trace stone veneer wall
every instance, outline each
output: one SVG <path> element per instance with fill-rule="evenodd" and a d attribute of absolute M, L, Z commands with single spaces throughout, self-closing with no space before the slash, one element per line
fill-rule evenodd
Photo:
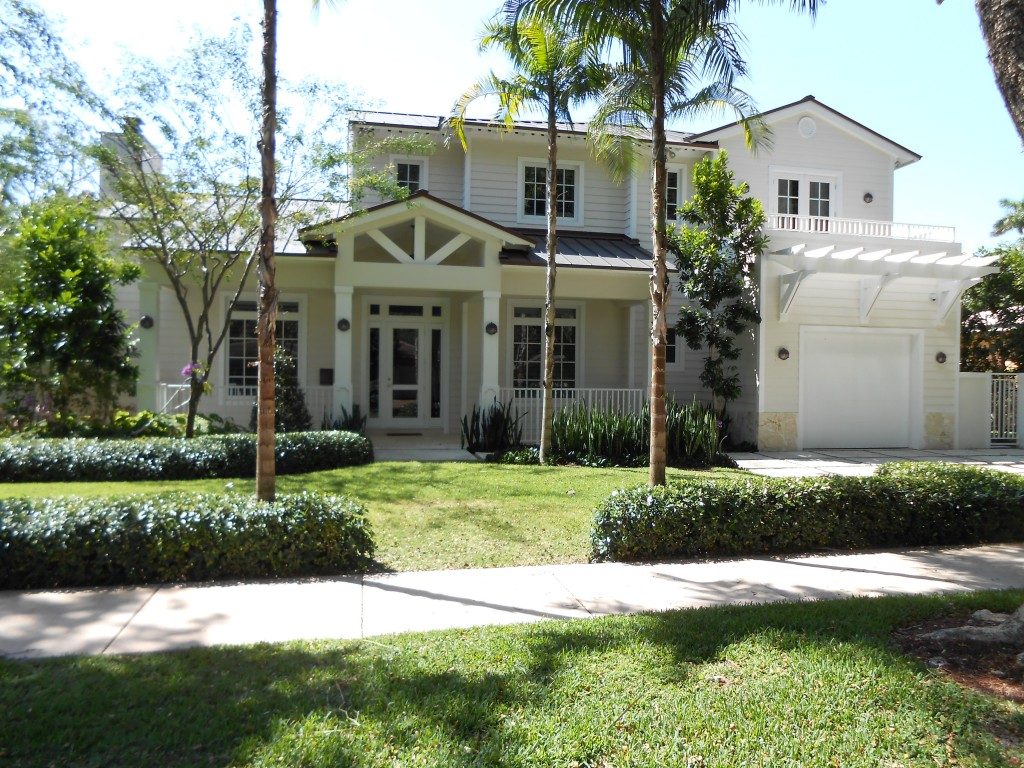
<path fill-rule="evenodd" d="M 796 450 L 797 440 L 797 412 L 766 412 L 759 415 L 757 443 L 759 450 L 771 451 Z"/>
<path fill-rule="evenodd" d="M 955 419 L 954 414 L 933 412 L 925 414 L 924 447 L 928 449 L 950 449 L 954 447 L 955 437 Z"/>

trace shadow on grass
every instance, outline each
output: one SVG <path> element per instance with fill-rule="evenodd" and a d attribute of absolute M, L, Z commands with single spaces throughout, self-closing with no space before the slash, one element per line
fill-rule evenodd
<path fill-rule="evenodd" d="M 898 624 L 957 606 L 1008 607 L 1021 600 L 1021 593 L 945 598 L 906 598 L 738 608 L 384 638 L 376 641 L 197 650 L 162 655 L 0 663 L 0 709 L 6 713 L 0 740 L 0 759 L 13 766 L 264 765 L 342 766 L 396 764 L 527 766 L 580 764 L 686 765 L 690 756 L 703 755 L 710 764 L 880 765 L 890 760 L 915 766 L 955 755 L 965 765 L 1003 764 L 1005 756 L 986 728 L 1020 734 L 1021 712 L 939 681 L 889 647 L 889 632 Z M 734 679 L 721 682 L 708 676 L 723 671 Z"/>

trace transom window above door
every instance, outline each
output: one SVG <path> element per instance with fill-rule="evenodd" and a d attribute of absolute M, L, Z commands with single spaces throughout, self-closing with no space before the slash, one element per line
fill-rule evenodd
<path fill-rule="evenodd" d="M 543 222 L 547 214 L 547 170 L 546 163 L 539 161 L 523 161 L 520 166 L 519 183 L 520 194 L 519 217 L 524 222 Z M 556 172 L 556 215 L 560 221 L 576 224 L 580 223 L 582 209 L 581 192 L 581 166 L 576 164 L 559 167 Z"/>

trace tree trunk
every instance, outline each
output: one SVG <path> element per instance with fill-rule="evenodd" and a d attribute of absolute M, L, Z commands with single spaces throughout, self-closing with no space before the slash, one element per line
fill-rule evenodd
<path fill-rule="evenodd" d="M 990 62 L 994 71 L 997 84 L 1020 138 L 1024 143 L 1024 0 L 975 0 L 983 34 L 988 46 Z"/>
<path fill-rule="evenodd" d="M 541 465 L 550 462 L 553 421 L 553 390 L 555 331 L 556 314 L 554 297 L 556 277 L 557 230 L 557 132 L 554 87 L 552 83 L 548 95 L 548 146 L 547 169 L 547 264 L 544 321 L 544 359 L 542 421 L 539 457 Z"/>
<path fill-rule="evenodd" d="M 275 467 L 275 406 L 273 354 L 275 346 L 275 331 L 277 308 L 277 292 L 275 282 L 275 224 L 276 220 L 275 183 L 276 79 L 276 0 L 264 0 L 263 39 L 262 129 L 259 143 L 262 176 L 261 197 L 261 225 L 258 275 L 259 279 L 259 311 L 257 324 L 258 344 L 258 401 L 256 471 L 256 492 L 259 500 L 274 501 L 276 484 Z"/>
<path fill-rule="evenodd" d="M 196 375 L 194 373 L 190 375 L 189 386 L 189 396 L 185 434 L 186 439 L 194 437 L 195 424 L 199 403 L 203 393 L 203 388 L 201 383 L 197 381 Z"/>
<path fill-rule="evenodd" d="M 653 257 L 650 291 L 652 304 L 650 402 L 649 482 L 651 486 L 664 485 L 666 481 L 666 426 L 665 371 L 667 336 L 668 279 L 667 275 L 666 190 L 667 175 L 666 162 L 665 58 L 664 54 L 665 36 L 664 3 L 660 0 L 648 0 L 651 24 L 650 55 L 651 69 L 650 73 L 654 111 L 652 125 L 652 198 L 651 205 Z"/>

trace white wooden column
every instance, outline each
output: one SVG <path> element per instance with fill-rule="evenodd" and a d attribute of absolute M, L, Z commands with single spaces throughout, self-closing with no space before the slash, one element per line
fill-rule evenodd
<path fill-rule="evenodd" d="M 491 405 L 499 396 L 499 340 L 502 330 L 499 320 L 500 291 L 483 291 L 483 296 L 481 376 L 481 385 L 480 404 L 482 408 Z M 487 328 L 492 322 L 498 331 L 493 334 L 487 333 Z"/>
<path fill-rule="evenodd" d="M 333 402 L 334 418 L 341 417 L 342 407 L 350 414 L 353 409 L 353 334 L 357 332 L 353 319 L 353 286 L 337 285 L 334 287 L 335 297 L 335 325 L 331 330 L 334 335 L 334 383 Z M 348 330 L 341 330 L 339 325 L 343 325 L 347 320 Z"/>
<path fill-rule="evenodd" d="M 136 409 L 154 411 L 158 410 L 159 370 L 160 294 L 160 284 L 146 281 L 139 284 L 139 326 L 137 330 L 138 340 L 138 376 L 136 390 Z M 142 327 L 142 320 L 146 316 L 153 322 L 149 328 Z"/>

